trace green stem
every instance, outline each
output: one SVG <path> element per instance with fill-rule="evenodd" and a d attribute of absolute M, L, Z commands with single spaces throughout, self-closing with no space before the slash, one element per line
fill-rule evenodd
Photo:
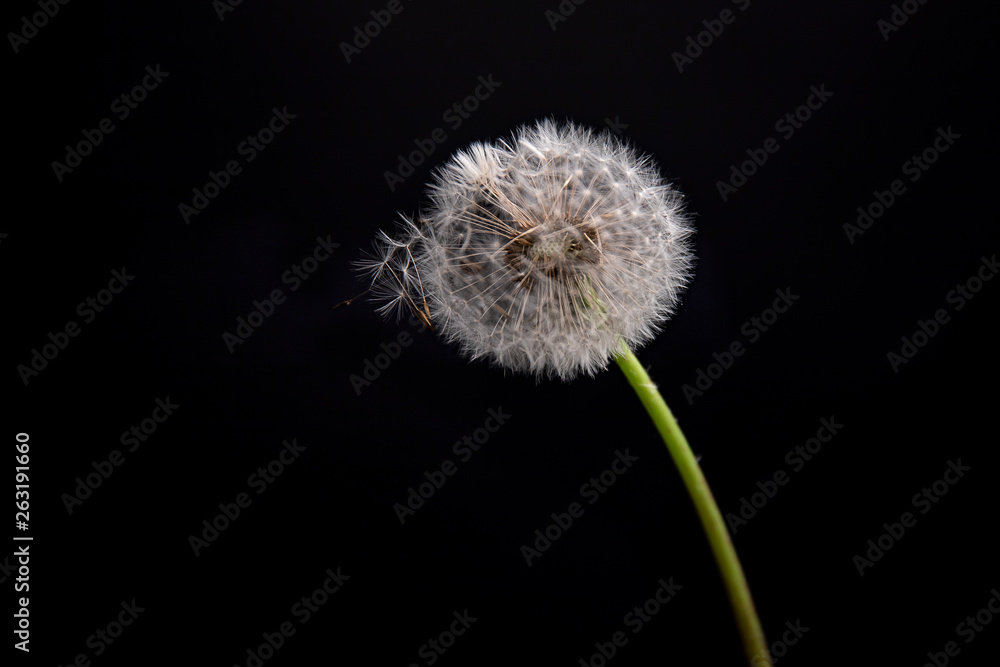
<path fill-rule="evenodd" d="M 676 465 L 692 499 L 707 536 L 730 600 L 747 659 L 753 667 L 771 666 L 771 661 L 763 633 L 744 574 L 727 528 L 706 480 L 686 439 L 667 404 L 630 348 L 622 341 L 616 360 L 651 417 Z"/>

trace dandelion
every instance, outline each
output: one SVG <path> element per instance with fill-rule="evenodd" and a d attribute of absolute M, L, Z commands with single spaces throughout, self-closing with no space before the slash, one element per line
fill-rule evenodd
<path fill-rule="evenodd" d="M 754 665 L 770 665 L 770 658 L 746 581 L 725 524 L 696 459 L 663 398 L 632 350 L 652 339 L 673 311 L 691 276 L 693 261 L 690 240 L 693 231 L 679 192 L 661 178 L 653 162 L 607 132 L 599 133 L 574 125 L 546 120 L 519 129 L 510 140 L 475 144 L 459 152 L 435 172 L 427 211 L 414 218 L 403 217 L 394 236 L 380 231 L 373 254 L 357 264 L 371 278 L 371 295 L 383 304 L 378 309 L 386 317 L 411 312 L 472 359 L 487 358 L 504 369 L 566 380 L 605 369 L 612 358 L 618 363 L 655 423 L 682 477 L 704 527 L 729 596 L 748 660 Z"/>
<path fill-rule="evenodd" d="M 376 255 L 362 267 L 372 275 L 374 296 L 385 302 L 380 311 L 398 316 L 406 309 L 418 311 L 472 359 L 487 358 L 503 368 L 567 380 L 606 368 L 621 338 L 633 349 L 651 340 L 675 307 L 691 273 L 690 227 L 679 192 L 662 180 L 652 162 L 608 133 L 597 134 L 575 125 L 545 121 L 519 130 L 513 139 L 490 144 L 478 143 L 459 153 L 435 173 L 429 209 L 416 220 L 405 219 L 394 237 L 381 233 Z"/>

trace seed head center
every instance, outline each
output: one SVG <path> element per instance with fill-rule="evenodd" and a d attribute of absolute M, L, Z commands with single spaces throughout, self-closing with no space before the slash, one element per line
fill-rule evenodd
<path fill-rule="evenodd" d="M 537 240 L 527 248 L 526 254 L 533 260 L 539 260 L 554 259 L 559 257 L 565 255 L 570 245 L 570 240 L 565 233 L 553 233 L 545 236 Z"/>

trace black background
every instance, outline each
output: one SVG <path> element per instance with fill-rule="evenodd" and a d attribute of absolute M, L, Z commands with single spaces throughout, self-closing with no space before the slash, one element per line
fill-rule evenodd
<path fill-rule="evenodd" d="M 740 644 L 717 573 L 690 501 L 653 427 L 617 369 L 569 383 L 535 381 L 462 359 L 452 348 L 410 324 L 383 321 L 366 301 L 332 310 L 366 287 L 350 267 L 380 228 L 419 208 L 432 167 L 472 141 L 494 139 L 545 115 L 602 128 L 613 122 L 685 193 L 697 227 L 695 276 L 678 312 L 655 341 L 639 351 L 698 454 L 723 513 L 733 512 L 779 469 L 791 478 L 734 537 L 769 640 L 779 641 L 788 621 L 810 628 L 780 664 L 922 664 L 950 640 L 962 647 L 954 665 L 993 665 L 1000 645 L 1000 619 L 965 643 L 955 626 L 985 606 L 1000 578 L 996 562 L 996 316 L 1000 284 L 990 281 L 959 311 L 946 295 L 997 252 L 996 6 L 928 1 L 886 40 L 876 23 L 892 14 L 890 3 L 652 3 L 585 2 L 552 28 L 545 13 L 558 3 L 409 3 L 348 63 L 341 49 L 384 3 L 267 3 L 248 0 L 220 16 L 211 3 L 71 2 L 7 59 L 8 212 L 0 229 L 5 357 L 3 436 L 10 453 L 18 432 L 31 434 L 31 656 L 15 651 L 17 663 L 69 664 L 82 652 L 99 665 L 175 661 L 242 666 L 266 633 L 291 620 L 297 631 L 266 664 L 428 664 L 419 648 L 465 609 L 478 620 L 435 664 L 579 664 L 621 629 L 630 639 L 609 664 L 741 664 Z M 638 461 L 528 568 L 520 550 L 626 447 Z M 402 526 L 393 508 L 443 462 L 499 406 L 512 417 Z M 800 297 L 704 394 L 689 402 L 682 390 L 724 350 L 787 288 Z M 233 158 L 244 170 L 187 225 L 178 208 Z M 222 337 L 276 288 L 288 299 L 231 354 Z M 907 191 L 852 244 L 842 226 L 899 178 Z M 917 523 L 861 577 L 853 559 L 907 510 Z M 725 202 L 716 184 L 771 136 L 781 147 Z M 896 373 L 886 357 L 941 307 L 951 319 Z M 240 493 L 250 491 L 252 504 L 197 556 L 188 541 Z M 51 166 L 106 116 L 116 128 L 60 182 Z M 670 577 L 684 588 L 635 635 L 622 619 Z M 97 657 L 87 639 L 133 598 L 146 611 Z M 304 625 L 291 609 L 338 567 L 351 579 Z M 257 496 L 247 479 L 294 437 L 306 451 Z M 727 7 L 737 18 L 680 73 L 672 58 Z M 296 117 L 250 164 L 236 147 L 284 107 Z M 117 448 L 125 462 L 70 514 L 63 498 Z M 89 324 L 75 310 L 123 267 L 136 278 Z M 180 407 L 133 453 L 119 439 L 167 396 Z M 438 127 L 447 138 L 392 191 L 384 174 Z M 19 369 L 72 319 L 82 331 L 25 385 Z M 798 472 L 784 458 L 831 416 L 844 428 Z M 958 459 L 972 469 L 924 514 L 910 500 Z M 356 391 L 351 381 L 403 330 L 415 338 L 376 380 Z M 340 246 L 294 293 L 281 276 L 315 249 L 319 236 Z M 941 127 L 961 135 L 915 183 L 901 165 L 931 145 Z M 157 65 L 170 74 L 122 121 L 109 108 Z M 834 94 L 788 139 L 774 123 L 806 102 L 812 85 Z M 456 129 L 441 116 L 476 90 L 481 75 L 501 84 Z M 19 30 L 38 5 L 19 1 L 5 10 L 5 32 Z M 4 571 L 2 589 L 13 610 L 15 574 Z"/>

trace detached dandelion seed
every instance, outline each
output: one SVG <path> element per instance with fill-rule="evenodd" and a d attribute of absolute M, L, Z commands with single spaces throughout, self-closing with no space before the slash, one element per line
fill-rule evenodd
<path fill-rule="evenodd" d="M 569 381 L 582 373 L 594 375 L 614 358 L 649 413 L 679 471 L 704 528 L 730 600 L 748 662 L 758 667 L 772 664 L 750 593 L 725 523 L 691 448 L 658 390 L 632 350 L 651 340 L 674 310 L 692 272 L 691 229 L 681 194 L 661 178 L 653 162 L 607 132 L 597 133 L 575 125 L 544 120 L 516 131 L 510 140 L 475 144 L 457 153 L 434 173 L 428 210 L 416 218 L 403 218 L 394 236 L 380 231 L 372 254 L 357 266 L 371 278 L 371 292 L 383 315 L 398 317 L 410 311 L 473 359 L 487 358 L 501 368 Z"/>

